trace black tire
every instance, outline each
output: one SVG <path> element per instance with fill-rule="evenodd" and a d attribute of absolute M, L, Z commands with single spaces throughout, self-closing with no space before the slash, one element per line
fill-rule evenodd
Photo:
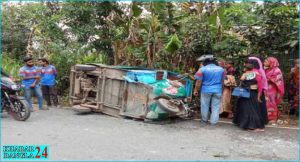
<path fill-rule="evenodd" d="M 161 98 L 169 100 L 173 98 L 170 97 L 165 95 L 162 95 L 158 96 L 152 99 L 157 100 Z"/>
<path fill-rule="evenodd" d="M 163 98 L 159 98 L 157 102 L 160 107 L 161 108 L 166 111 L 169 112 L 174 113 L 178 113 L 180 111 L 178 107 L 179 106 L 177 106 L 173 104 L 168 100 Z"/>
<path fill-rule="evenodd" d="M 91 71 L 96 70 L 96 66 L 90 65 L 77 64 L 76 66 L 75 64 L 75 70 L 86 71 Z"/>
<path fill-rule="evenodd" d="M 10 111 L 14 119 L 19 121 L 23 121 L 27 120 L 30 116 L 30 111 L 28 103 L 24 100 L 14 100 L 16 101 L 12 101 L 15 107 L 16 112 L 12 110 Z"/>

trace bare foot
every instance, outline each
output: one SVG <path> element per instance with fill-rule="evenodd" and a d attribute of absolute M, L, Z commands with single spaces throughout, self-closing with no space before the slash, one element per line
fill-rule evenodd
<path fill-rule="evenodd" d="M 258 132 L 264 132 L 264 129 L 256 129 L 253 131 Z"/>
<path fill-rule="evenodd" d="M 233 117 L 233 113 L 229 113 L 227 117 L 229 119 L 233 119 L 234 115 Z"/>
<path fill-rule="evenodd" d="M 264 132 L 264 129 L 247 129 L 247 131 L 252 132 Z"/>

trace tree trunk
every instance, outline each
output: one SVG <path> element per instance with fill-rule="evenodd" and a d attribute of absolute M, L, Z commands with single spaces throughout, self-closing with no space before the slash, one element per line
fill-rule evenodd
<path fill-rule="evenodd" d="M 34 33 L 36 29 L 36 27 L 33 27 L 30 34 L 28 38 L 26 50 L 26 56 L 31 57 L 33 56 L 33 45 L 32 47 L 33 43 L 32 39 L 34 34 Z"/>

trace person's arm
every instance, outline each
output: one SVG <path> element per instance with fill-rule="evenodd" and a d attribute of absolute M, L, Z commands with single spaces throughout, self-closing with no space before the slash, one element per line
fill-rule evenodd
<path fill-rule="evenodd" d="M 57 76 L 57 70 L 53 65 L 53 73 L 56 78 Z"/>
<path fill-rule="evenodd" d="M 19 76 L 20 76 L 22 80 L 32 79 L 33 78 L 26 77 L 25 71 L 22 67 L 19 71 Z"/>
<path fill-rule="evenodd" d="M 222 86 L 223 91 L 225 87 L 225 79 L 228 79 L 227 76 L 225 69 L 222 75 L 222 82 L 221 80 Z"/>
<path fill-rule="evenodd" d="M 194 90 L 194 95 L 197 96 L 198 96 L 202 83 L 202 81 L 200 80 L 196 80 L 196 82 Z"/>
<path fill-rule="evenodd" d="M 32 87 L 32 88 L 36 86 L 36 84 L 40 81 L 41 75 L 41 71 L 40 70 L 42 69 L 36 69 L 36 75 L 34 77 L 35 80 L 34 81 L 31 85 L 30 87 Z"/>
<path fill-rule="evenodd" d="M 32 83 L 30 87 L 34 88 L 36 85 L 38 81 L 39 80 L 35 79 L 34 83 Z"/>
<path fill-rule="evenodd" d="M 25 77 L 25 76 L 20 78 L 24 79 L 22 80 L 35 79 L 39 79 L 39 76 L 29 76 Z"/>
<path fill-rule="evenodd" d="M 240 79 L 242 81 L 244 81 L 246 79 L 246 75 L 247 74 L 243 73 Z"/>
<path fill-rule="evenodd" d="M 195 84 L 194 93 L 192 93 L 196 96 L 198 96 L 200 89 L 202 84 L 203 74 L 200 68 L 195 75 L 196 83 Z"/>
<path fill-rule="evenodd" d="M 269 99 L 268 94 L 268 90 L 264 89 L 263 90 L 265 97 L 265 99 L 268 103 Z"/>
<path fill-rule="evenodd" d="M 256 74 L 256 78 L 258 90 L 258 102 L 262 102 L 261 98 L 263 89 L 263 83 L 262 76 L 260 74 Z"/>
<path fill-rule="evenodd" d="M 19 70 L 19 76 L 20 76 L 22 80 L 26 80 L 33 79 L 39 80 L 40 77 L 38 76 L 26 76 L 25 70 L 22 68 Z"/>

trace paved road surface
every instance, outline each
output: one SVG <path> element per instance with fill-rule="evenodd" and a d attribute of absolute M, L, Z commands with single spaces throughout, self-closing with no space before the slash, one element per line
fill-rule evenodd
<path fill-rule="evenodd" d="M 50 145 L 50 160 L 294 160 L 298 159 L 298 130 L 292 129 L 267 128 L 266 132 L 260 133 L 249 132 L 241 130 L 234 126 L 229 124 L 220 124 L 216 126 L 207 125 L 194 120 L 182 121 L 177 121 L 167 124 L 151 124 L 127 119 L 117 118 L 99 114 L 77 115 L 72 110 L 62 109 L 52 109 L 48 111 L 35 111 L 27 122 L 19 122 L 4 114 L 2 120 L 2 145 L 9 144 L 46 144 Z"/>

